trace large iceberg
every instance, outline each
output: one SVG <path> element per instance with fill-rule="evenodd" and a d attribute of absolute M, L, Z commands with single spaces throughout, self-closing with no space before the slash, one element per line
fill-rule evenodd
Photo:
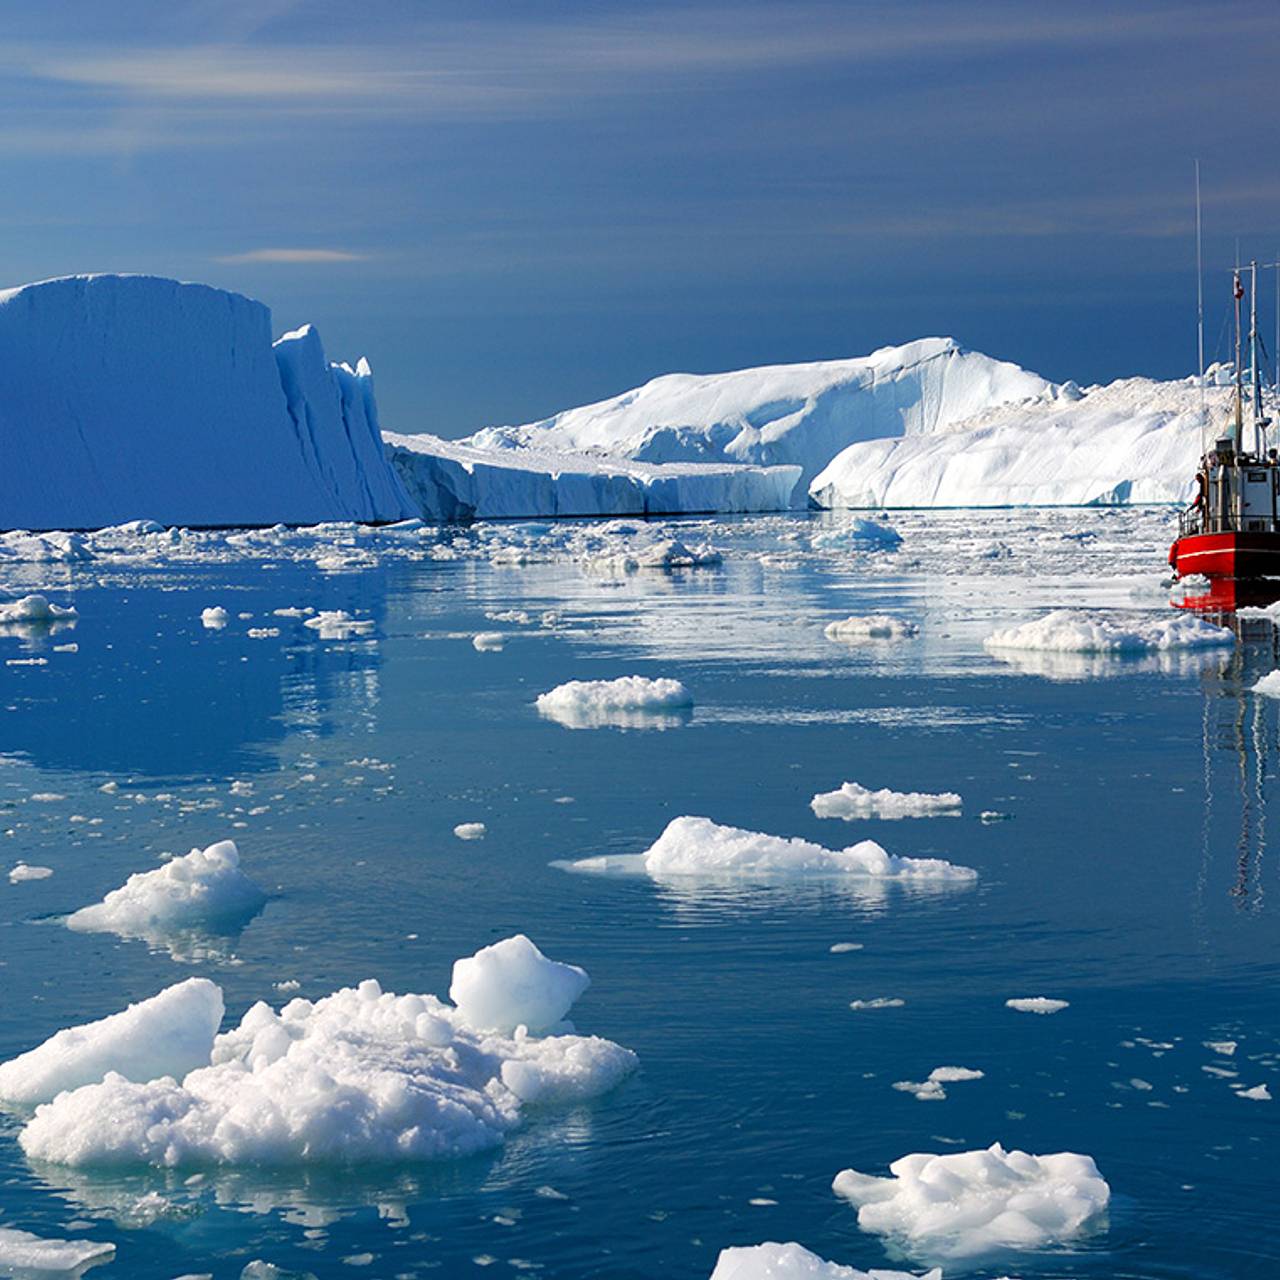
<path fill-rule="evenodd" d="M 368 364 L 356 368 L 328 365 L 314 329 L 298 330 L 272 345 L 270 310 L 259 302 L 219 289 L 138 274 L 64 277 L 0 292 L 0 522 L 12 529 L 96 528 L 143 516 L 169 524 L 204 525 L 299 523 L 333 519 L 390 520 L 417 514 L 382 453 Z"/>
<path fill-rule="evenodd" d="M 486 428 L 468 439 L 468 446 L 489 450 L 543 449 L 655 463 L 738 463 L 761 467 L 798 466 L 802 483 L 795 495 L 802 505 L 806 485 L 839 451 L 856 442 L 937 432 L 992 406 L 1052 394 L 1052 385 L 1036 374 L 961 347 L 951 338 L 927 338 L 858 358 L 764 367 L 717 374 L 668 374 L 612 398 L 523 426 Z"/>
<path fill-rule="evenodd" d="M 740 465 L 708 462 L 656 464 L 545 447 L 505 448 L 444 440 L 430 434 L 408 435 L 387 432 L 382 435 L 392 464 L 425 518 L 440 520 L 544 516 L 642 515 L 773 511 L 788 508 L 801 475 L 799 467 Z"/>
<path fill-rule="evenodd" d="M 973 416 L 920 432 L 854 443 L 834 456 L 808 487 L 812 502 L 823 508 L 872 508 L 1070 505 L 1171 504 L 1187 500 L 1210 423 L 1225 420 L 1227 391 L 1214 385 L 1205 389 L 1207 416 L 1201 412 L 1201 393 L 1195 378 L 1169 382 L 1130 378 L 1081 392 L 1069 383 L 1031 399 L 980 408 Z"/>

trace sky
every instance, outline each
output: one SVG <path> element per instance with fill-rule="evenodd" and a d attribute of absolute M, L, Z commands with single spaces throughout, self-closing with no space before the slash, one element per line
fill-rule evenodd
<path fill-rule="evenodd" d="M 524 422 L 619 392 L 660 374 L 850 356 L 924 336 L 945 335 L 1058 380 L 1189 375 L 1196 367 L 1193 161 L 1203 166 L 1207 356 L 1225 356 L 1229 269 L 1236 252 L 1270 262 L 1280 255 L 1280 10 L 1273 1 L 1042 3 L 1037 0 L 882 0 L 665 3 L 385 0 L 115 0 L 107 5 L 48 0 L 6 8 L 0 62 L 0 284 L 92 271 L 136 271 L 206 282 L 266 301 L 277 333 L 313 321 L 332 359 L 371 359 L 384 428 L 459 436 L 485 425 Z M 1260 296 L 1271 333 L 1272 278 Z"/>

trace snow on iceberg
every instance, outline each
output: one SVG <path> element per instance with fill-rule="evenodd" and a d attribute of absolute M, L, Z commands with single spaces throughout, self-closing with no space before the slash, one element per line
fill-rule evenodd
<path fill-rule="evenodd" d="M 1010 650 L 1067 653 L 1137 654 L 1145 652 L 1234 646 L 1236 637 L 1231 631 L 1196 617 L 1184 615 L 1168 618 L 1119 619 L 1106 614 L 1060 609 L 1030 622 L 996 631 L 983 642 L 989 651 Z"/>
<path fill-rule="evenodd" d="M 765 367 L 718 374 L 668 374 L 620 395 L 523 426 L 485 428 L 463 443 L 487 450 L 543 449 L 652 463 L 709 462 L 801 467 L 791 504 L 803 506 L 805 487 L 839 452 L 855 442 L 940 431 L 991 406 L 1054 394 L 1052 384 L 1018 366 L 966 351 L 950 338 L 927 338 L 858 358 Z"/>
<path fill-rule="evenodd" d="M 1109 1201 L 1110 1189 L 1090 1157 L 1069 1152 L 1040 1156 L 1004 1149 L 998 1142 L 987 1149 L 942 1155 L 919 1153 L 905 1156 L 890 1165 L 890 1177 L 875 1177 L 847 1169 L 835 1176 L 833 1190 L 858 1208 L 858 1224 L 863 1231 L 883 1235 L 908 1252 L 935 1258 L 963 1258 L 1005 1249 L 1023 1250 L 1038 1249 L 1070 1241 L 1099 1220 Z"/>
<path fill-rule="evenodd" d="M 447 441 L 431 435 L 382 434 L 391 465 L 425 517 L 443 520 L 557 516 L 642 515 L 774 511 L 787 509 L 800 477 L 800 468 L 692 462 L 658 464 L 538 447 L 487 447 L 471 441 Z"/>
<path fill-rule="evenodd" d="M 559 1024 L 591 982 L 582 968 L 547 959 L 526 935 L 515 935 L 455 962 L 449 994 L 462 1018 L 476 1029 L 511 1033 L 521 1026 L 532 1032 L 542 1032 Z"/>
<path fill-rule="evenodd" d="M 943 1280 L 941 1270 L 935 1269 L 923 1274 L 876 1268 L 865 1271 L 827 1261 L 796 1243 L 780 1243 L 768 1242 L 754 1246 L 725 1248 L 721 1252 L 709 1280 Z"/>
<path fill-rule="evenodd" d="M 959 816 L 963 801 L 960 795 L 948 792 L 942 793 L 898 792 L 888 789 L 870 790 L 854 782 L 845 782 L 835 791 L 815 794 L 811 802 L 812 811 L 820 818 L 841 818 L 847 820 L 879 818 L 888 820 L 946 815 Z"/>
<path fill-rule="evenodd" d="M 815 505 L 832 509 L 1176 503 L 1186 500 L 1203 445 L 1200 394 L 1194 378 L 1165 383 L 1134 377 L 1080 393 L 1061 388 L 1018 403 L 976 407 L 974 415 L 896 438 L 855 443 L 832 457 L 808 488 Z M 1227 391 L 1209 387 L 1210 415 L 1225 415 Z"/>
<path fill-rule="evenodd" d="M 192 978 L 97 1021 L 60 1030 L 36 1048 L 0 1065 L 0 1098 L 9 1103 L 28 1104 L 46 1102 L 65 1092 L 98 1082 L 111 1074 L 141 1083 L 165 1076 L 180 1076 L 207 1061 L 224 1013 L 222 993 L 215 983 L 203 978 Z"/>
<path fill-rule="evenodd" d="M 825 636 L 832 640 L 853 644 L 879 641 L 892 641 L 910 638 L 918 635 L 919 629 L 917 625 L 907 620 L 884 614 L 852 616 L 829 623 L 824 629 Z"/>
<path fill-rule="evenodd" d="M 680 681 L 669 678 L 654 679 L 633 675 L 610 680 L 568 682 L 538 696 L 535 705 L 541 715 L 572 729 L 602 727 L 649 728 L 668 728 L 683 723 L 693 703 L 692 695 Z"/>
<path fill-rule="evenodd" d="M 266 894 L 240 870 L 238 848 L 232 840 L 225 840 L 173 859 L 152 870 L 130 875 L 124 885 L 109 892 L 101 902 L 77 910 L 65 919 L 68 928 L 80 932 L 109 932 L 128 937 L 156 938 L 186 930 L 216 930 L 241 924 L 265 905 Z"/>
<path fill-rule="evenodd" d="M 800 838 L 780 837 L 719 824 L 705 817 L 684 816 L 673 819 L 648 851 L 633 858 L 608 857 L 587 859 L 565 864 L 570 869 L 587 871 L 640 870 L 656 878 L 729 875 L 771 877 L 781 875 L 837 875 L 909 882 L 969 882 L 977 879 L 977 871 L 939 859 L 922 859 L 889 855 L 877 842 L 866 840 L 842 850 L 831 850 Z"/>
<path fill-rule="evenodd" d="M 18 1277 L 22 1280 L 35 1280 L 39 1277 L 47 1277 L 51 1280 L 74 1280 L 94 1265 L 111 1261 L 117 1248 L 114 1244 L 84 1240 L 48 1239 L 14 1228 L 0 1227 L 0 1275 Z"/>
<path fill-rule="evenodd" d="M 50 280 L 0 292 L 0 433 L 7 455 L 0 473 L 0 511 L 7 526 L 34 529 L 94 528 L 121 523 L 142 514 L 172 525 L 296 523 L 324 519 L 395 519 L 415 513 L 379 448 L 367 378 L 334 404 L 335 386 L 343 392 L 346 374 L 326 371 L 317 338 L 289 335 L 273 350 L 270 311 L 259 302 L 219 289 L 148 276 L 92 275 Z"/>
<path fill-rule="evenodd" d="M 39 1107 L 18 1138 L 28 1157 L 76 1166 L 260 1165 L 385 1163 L 458 1157 L 497 1147 L 521 1121 L 526 1105 L 572 1103 L 606 1092 L 637 1067 L 634 1053 L 608 1040 L 575 1034 L 531 1035 L 521 1025 L 509 1034 L 477 1029 L 462 1012 L 430 995 L 389 993 L 371 979 L 313 1002 L 295 997 L 277 1012 L 261 1001 L 248 1010 L 237 1027 L 215 1038 L 198 1067 L 136 1082 L 114 1072 Z M 516 964 L 505 962 L 468 973 L 495 1008 L 547 1016 L 582 979 L 549 974 L 527 954 Z"/>

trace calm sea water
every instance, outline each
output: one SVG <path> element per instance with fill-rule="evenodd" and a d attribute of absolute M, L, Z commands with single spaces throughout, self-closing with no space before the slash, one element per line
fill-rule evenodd
<path fill-rule="evenodd" d="M 875 1173 L 906 1152 L 1004 1145 L 1092 1154 L 1114 1190 L 1109 1222 L 1074 1249 L 948 1266 L 950 1275 L 1210 1279 L 1267 1275 L 1278 1263 L 1280 1040 L 1276 780 L 1277 706 L 1247 688 L 1280 663 L 1270 622 L 1242 623 L 1239 648 L 1166 661 L 1006 662 L 981 648 L 992 627 L 1062 604 L 1159 609 L 1160 519 L 1080 513 L 988 517 L 903 517 L 904 551 L 890 560 L 807 552 L 817 527 L 808 516 L 698 526 L 727 552 L 723 568 L 602 580 L 564 559 L 519 566 L 392 559 L 338 575 L 292 561 L 37 567 L 0 585 L 44 585 L 80 607 L 79 626 L 46 638 L 0 637 L 3 658 L 47 656 L 47 665 L 0 666 L 0 859 L 52 867 L 46 880 L 0 886 L 0 1059 L 196 972 L 223 985 L 231 1019 L 287 979 L 313 998 L 373 975 L 389 990 L 446 992 L 452 960 L 517 930 L 593 975 L 574 1021 L 638 1051 L 642 1072 L 589 1107 L 538 1114 L 496 1155 L 451 1165 L 390 1170 L 99 1174 L 30 1166 L 17 1147 L 18 1118 L 0 1119 L 0 1225 L 117 1242 L 117 1261 L 94 1274 L 161 1280 L 191 1272 L 231 1278 L 254 1257 L 319 1276 L 706 1277 L 723 1246 L 794 1238 L 827 1258 L 866 1268 L 890 1259 L 829 1187 L 844 1166 Z M 826 881 L 671 889 L 645 879 L 568 875 L 554 860 L 642 851 L 680 813 L 840 846 L 870 835 L 896 853 L 941 856 L 980 870 L 977 886 L 939 893 L 857 892 Z M 272 901 L 236 939 L 180 954 L 62 928 L 57 918 L 172 853 L 230 836 Z M 564 680 L 633 674 L 681 678 L 698 701 L 690 720 L 662 730 L 567 729 L 536 715 L 533 697 Z M 962 793 L 963 817 L 851 824 L 814 818 L 809 798 L 844 782 Z M 921 638 L 896 646 L 844 647 L 822 637 L 825 621 L 886 608 L 920 623 Z M 367 611 L 379 624 L 373 641 L 328 642 L 270 611 L 293 604 Z M 945 1063 L 986 1072 L 928 1104 L 890 1087 Z M 1045 994 L 1072 1002 L 1051 1018 L 1008 1012 L 1007 997 Z M 498 627 L 509 635 L 503 652 L 475 652 L 471 635 Z M 232 611 L 225 631 L 204 630 L 199 611 L 215 603 Z M 903 1008 L 853 1013 L 851 999 L 900 996 Z M 1230 1086 L 1267 1082 L 1278 1102 L 1244 1100 Z M 462 821 L 487 823 L 483 842 L 452 836 Z M 533 626 L 486 619 L 510 608 L 529 612 Z M 1229 1059 L 1204 1042 L 1238 1041 Z M 969 537 L 961 573 L 950 551 Z"/>

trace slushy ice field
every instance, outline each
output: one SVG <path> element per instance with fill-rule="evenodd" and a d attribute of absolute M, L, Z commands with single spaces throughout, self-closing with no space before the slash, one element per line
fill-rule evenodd
<path fill-rule="evenodd" d="M 447 994 L 453 961 L 516 933 L 591 975 L 572 1023 L 635 1052 L 639 1068 L 596 1097 L 528 1105 L 499 1143 L 462 1159 L 334 1161 L 47 1162 L 18 1146 L 32 1108 L 11 1104 L 0 1117 L 0 1227 L 117 1246 L 96 1276 L 237 1278 L 255 1260 L 316 1277 L 709 1277 L 721 1248 L 792 1240 L 839 1264 L 976 1277 L 1219 1278 L 1268 1275 L 1280 1262 L 1275 1226 L 1280 1048 L 1274 814 L 1278 702 L 1250 690 L 1280 663 L 1269 617 L 1235 620 L 1235 646 L 1113 656 L 987 650 L 987 635 L 1062 607 L 1148 622 L 1171 615 L 1162 569 L 1172 520 L 1167 511 L 901 512 L 896 547 L 855 517 L 807 515 L 712 520 L 180 533 L 137 526 L 96 535 L 7 540 L 0 561 L 3 597 L 39 591 L 78 617 L 6 627 L 0 639 L 0 859 L 52 874 L 0 876 L 0 1060 L 195 976 L 222 988 L 228 1029 L 255 1003 L 318 998 L 374 978 L 385 992 Z M 978 1151 L 998 1142 L 1009 1150 L 1090 1155 L 1112 1190 L 1108 1209 L 1068 1239 L 993 1254 L 866 1231 L 831 1181 L 844 1168 L 881 1176 L 904 1154 Z M 572 860 L 642 854 L 682 814 L 838 849 L 872 838 L 890 852 L 976 869 L 976 880 L 897 882 L 839 875 L 669 876 L 566 870 Z M 230 839 L 267 902 L 233 926 L 134 936 L 67 929 L 65 916 L 168 858 Z M 548 717 L 534 699 L 563 682 L 631 675 L 680 680 L 694 705 L 648 714 Z M 817 817 L 810 800 L 843 784 L 960 795 L 961 811 L 899 820 Z M 829 622 L 885 613 L 917 625 L 917 636 L 859 643 L 827 638 Z M 943 1065 L 982 1073 L 936 1090 L 895 1088 Z M 308 627 L 305 609 L 345 612 L 370 627 Z M 1043 996 L 1069 1004 L 1051 1015 L 1014 1011 L 1006 1000 Z"/>

